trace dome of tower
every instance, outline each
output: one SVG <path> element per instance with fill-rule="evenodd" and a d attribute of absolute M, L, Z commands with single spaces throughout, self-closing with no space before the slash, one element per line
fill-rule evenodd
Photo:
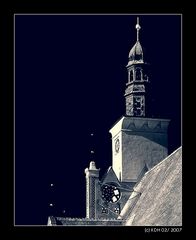
<path fill-rule="evenodd" d="M 143 62 L 143 52 L 142 47 L 139 41 L 137 41 L 130 51 L 129 54 L 129 61 L 139 62 Z"/>
<path fill-rule="evenodd" d="M 129 61 L 127 66 L 129 66 L 136 63 L 144 63 L 143 58 L 143 52 L 142 47 L 139 40 L 139 32 L 141 28 L 141 26 L 139 24 L 139 16 L 137 19 L 136 29 L 137 31 L 137 40 L 135 44 L 132 48 L 129 53 Z"/>

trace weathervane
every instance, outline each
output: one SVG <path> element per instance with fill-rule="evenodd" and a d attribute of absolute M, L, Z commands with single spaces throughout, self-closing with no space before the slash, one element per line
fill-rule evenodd
<path fill-rule="evenodd" d="M 137 32 L 137 41 L 139 41 L 139 32 L 141 28 L 141 26 L 139 24 L 139 17 L 137 17 L 137 22 L 136 26 Z"/>

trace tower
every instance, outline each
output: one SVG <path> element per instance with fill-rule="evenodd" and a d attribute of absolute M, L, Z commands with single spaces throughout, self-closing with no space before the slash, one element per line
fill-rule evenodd
<path fill-rule="evenodd" d="M 112 135 L 112 166 L 115 173 L 119 180 L 119 181 L 129 183 L 135 183 L 142 177 L 144 173 L 165 158 L 168 154 L 168 147 L 167 132 L 169 121 L 168 119 L 151 118 L 150 112 L 152 108 L 149 100 L 151 97 L 149 89 L 150 87 L 150 83 L 148 75 L 148 66 L 144 61 L 143 50 L 139 38 L 139 32 L 141 28 L 139 24 L 139 18 L 137 18 L 136 31 L 137 29 L 137 39 L 135 44 L 130 50 L 128 58 L 128 63 L 126 67 L 128 72 L 128 80 L 126 84 L 125 94 L 126 110 L 126 114 L 109 130 Z"/>
<path fill-rule="evenodd" d="M 135 44 L 132 48 L 129 53 L 128 59 L 129 59 L 127 66 L 128 76 L 128 81 L 126 84 L 125 96 L 126 106 L 126 115 L 129 116 L 134 116 L 143 117 L 147 115 L 147 110 L 146 105 L 148 105 L 148 100 L 147 102 L 148 96 L 145 94 L 148 93 L 149 80 L 147 72 L 147 63 L 144 62 L 143 53 L 142 47 L 139 40 L 139 32 L 141 28 L 139 24 L 139 18 L 137 18 L 136 31 L 137 29 L 137 40 Z"/>
<path fill-rule="evenodd" d="M 99 179 L 99 173 L 100 169 L 97 169 L 94 161 L 91 161 L 89 166 L 90 167 L 85 169 L 86 179 L 86 217 L 89 218 L 96 218 L 96 204 L 97 194 L 97 190 Z"/>

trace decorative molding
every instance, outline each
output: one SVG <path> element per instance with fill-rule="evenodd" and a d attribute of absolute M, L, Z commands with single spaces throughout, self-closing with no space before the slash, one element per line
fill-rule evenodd
<path fill-rule="evenodd" d="M 171 120 L 165 119 L 161 119 L 145 118 L 127 117 L 126 117 L 123 119 L 121 131 L 130 131 L 153 132 L 159 132 L 166 133 L 168 128 L 169 122 Z"/>

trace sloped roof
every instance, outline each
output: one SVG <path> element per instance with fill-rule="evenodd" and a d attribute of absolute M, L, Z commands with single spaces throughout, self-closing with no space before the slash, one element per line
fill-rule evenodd
<path fill-rule="evenodd" d="M 132 194 L 122 210 L 121 214 L 119 218 L 120 219 L 126 220 L 125 225 L 130 226 L 178 226 L 182 225 L 182 146 L 174 152 L 165 159 L 155 166 L 149 171 L 145 174 L 141 181 L 137 183 Z"/>

